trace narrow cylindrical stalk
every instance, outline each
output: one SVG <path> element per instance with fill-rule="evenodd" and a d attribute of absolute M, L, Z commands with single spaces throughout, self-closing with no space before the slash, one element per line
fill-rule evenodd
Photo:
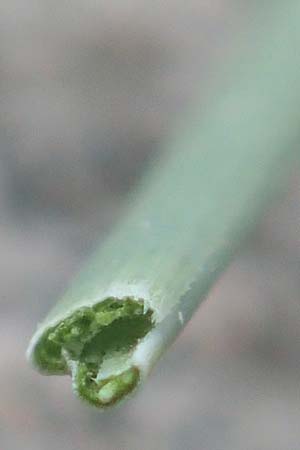
<path fill-rule="evenodd" d="M 128 215 L 95 254 L 65 295 L 39 327 L 31 342 L 28 354 L 34 365 L 44 373 L 72 374 L 74 391 L 82 398 L 99 407 L 110 406 L 128 395 L 147 374 L 156 361 L 186 323 L 232 256 L 242 240 L 280 184 L 282 174 L 286 172 L 297 153 L 295 142 L 299 135 L 300 113 L 300 2 L 292 0 L 283 2 L 273 2 L 268 15 L 250 36 L 244 52 L 237 60 L 226 67 L 221 84 L 201 114 L 197 114 L 170 139 L 164 158 L 156 162 L 129 200 L 130 205 Z"/>

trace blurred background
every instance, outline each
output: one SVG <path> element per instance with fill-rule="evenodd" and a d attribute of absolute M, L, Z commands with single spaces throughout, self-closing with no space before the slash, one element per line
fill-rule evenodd
<path fill-rule="evenodd" d="M 158 1 L 132 0 L 107 2 L 86 0 L 29 0 L 25 2 L 2 0 L 0 4 L 0 263 L 1 306 L 0 325 L 1 356 L 0 361 L 0 450 L 74 450 L 297 450 L 300 441 L 300 176 L 296 169 L 281 199 L 267 210 L 262 221 L 170 351 L 156 369 L 148 382 L 131 401 L 105 414 L 81 404 L 73 395 L 68 377 L 42 377 L 28 366 L 24 354 L 32 332 L 88 256 L 96 241 L 101 240 L 122 215 L 127 192 L 138 182 L 151 158 L 158 156 L 165 138 L 192 102 L 195 95 L 204 95 L 211 77 L 226 60 L 239 33 L 250 23 L 258 3 L 233 0 L 172 0 Z"/>

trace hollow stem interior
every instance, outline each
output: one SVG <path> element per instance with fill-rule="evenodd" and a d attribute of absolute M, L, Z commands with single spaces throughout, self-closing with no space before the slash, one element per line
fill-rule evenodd
<path fill-rule="evenodd" d="M 138 382 L 140 377 L 138 368 L 132 365 L 130 359 L 133 351 L 137 344 L 153 327 L 153 313 L 151 309 L 145 310 L 144 301 L 127 298 L 120 300 L 113 298 L 109 298 L 93 306 L 81 308 L 54 327 L 50 328 L 40 341 L 36 350 L 36 361 L 41 369 L 50 373 L 64 374 L 71 373 L 73 381 L 73 388 L 79 397 L 96 406 L 105 407 L 114 404 L 134 389 Z"/>

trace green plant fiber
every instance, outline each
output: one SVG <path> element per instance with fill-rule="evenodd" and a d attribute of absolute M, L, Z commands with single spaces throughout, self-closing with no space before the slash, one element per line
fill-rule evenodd
<path fill-rule="evenodd" d="M 128 214 L 95 253 L 61 300 L 54 307 L 33 336 L 28 352 L 29 358 L 35 367 L 43 373 L 68 374 L 72 376 L 74 391 L 84 400 L 101 408 L 112 405 L 124 398 L 145 378 L 158 358 L 175 338 L 230 260 L 246 235 L 254 226 L 270 200 L 282 185 L 282 181 L 300 154 L 297 148 L 300 126 L 300 1 L 290 0 L 283 2 L 274 1 L 267 4 L 244 41 L 243 50 L 238 57 L 226 65 L 212 95 L 200 112 L 194 112 L 178 129 L 166 144 L 165 156 L 155 162 L 147 175 L 128 199 Z"/>

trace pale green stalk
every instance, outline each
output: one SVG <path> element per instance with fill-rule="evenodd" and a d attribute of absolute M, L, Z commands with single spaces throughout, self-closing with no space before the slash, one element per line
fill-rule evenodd
<path fill-rule="evenodd" d="M 254 226 L 256 219 L 280 183 L 280 179 L 297 153 L 294 146 L 300 130 L 300 2 L 291 0 L 283 2 L 272 2 L 268 17 L 249 39 L 243 56 L 228 68 L 221 78 L 223 86 L 203 112 L 195 117 L 169 142 L 165 158 L 158 161 L 130 199 L 130 213 L 100 248 L 60 302 L 55 306 L 32 338 L 28 355 L 35 367 L 46 374 L 72 374 L 74 391 L 82 398 L 99 407 L 110 406 L 126 396 L 148 373 L 161 354 L 175 338 L 226 265 L 248 230 Z"/>

